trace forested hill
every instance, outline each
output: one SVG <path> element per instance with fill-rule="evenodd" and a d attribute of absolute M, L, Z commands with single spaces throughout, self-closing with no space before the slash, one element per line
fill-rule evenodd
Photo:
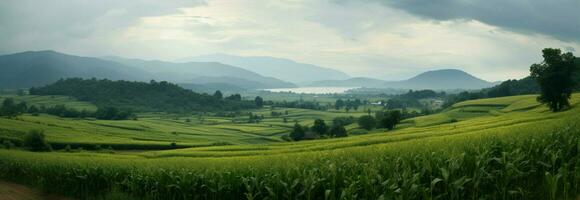
<path fill-rule="evenodd" d="M 30 93 L 36 95 L 62 95 L 71 96 L 83 101 L 91 102 L 100 107 L 105 107 L 110 106 L 137 111 L 161 111 L 180 112 L 203 111 L 232 110 L 236 110 L 246 108 L 255 108 L 255 103 L 247 101 L 242 101 L 239 95 L 227 98 L 216 97 L 206 94 L 200 94 L 180 87 L 174 84 L 163 81 L 159 82 L 152 81 L 148 83 L 144 82 L 120 81 L 74 78 L 62 79 L 52 84 L 38 88 L 31 88 Z"/>

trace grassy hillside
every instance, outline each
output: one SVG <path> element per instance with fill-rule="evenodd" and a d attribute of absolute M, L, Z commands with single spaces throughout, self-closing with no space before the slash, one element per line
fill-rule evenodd
<path fill-rule="evenodd" d="M 22 96 L 14 95 L 0 95 L 0 102 L 7 98 L 13 98 L 17 102 L 23 101 L 30 105 L 50 107 L 58 105 L 64 105 L 68 108 L 72 108 L 78 110 L 96 111 L 97 107 L 93 104 L 87 102 L 79 101 L 72 97 L 67 96 L 51 95 L 44 96 L 36 95 L 26 95 Z"/>
<path fill-rule="evenodd" d="M 11 150 L 0 150 L 0 176 L 8 179 L 38 186 L 47 190 L 79 197 L 96 196 L 104 194 L 139 199 L 238 199 L 242 197 L 249 199 L 437 199 L 563 199 L 575 198 L 580 188 L 580 169 L 578 147 L 580 141 L 579 112 L 580 94 L 574 94 L 572 101 L 573 108 L 563 112 L 553 113 L 534 102 L 535 96 L 520 96 L 461 102 L 443 113 L 408 120 L 395 131 L 324 140 L 192 148 L 175 150 L 110 154 L 83 152 L 79 153 L 35 153 Z"/>
<path fill-rule="evenodd" d="M 287 135 L 295 121 L 305 125 L 310 125 L 316 117 L 330 121 L 337 116 L 358 116 L 364 113 L 356 113 L 326 112 L 302 109 L 282 108 L 273 109 L 266 108 L 246 111 L 266 117 L 259 123 L 248 123 L 248 116 L 232 117 L 217 117 L 210 113 L 206 115 L 171 114 L 161 113 L 139 113 L 139 120 L 104 120 L 63 118 L 45 114 L 41 114 L 37 116 L 27 114 L 14 119 L 6 118 L 0 118 L 0 137 L 18 141 L 28 130 L 35 129 L 44 130 L 48 140 L 57 148 L 61 148 L 67 144 L 73 147 L 93 148 L 97 145 L 104 147 L 111 146 L 115 149 L 163 149 L 170 148 L 170 144 L 174 142 L 180 147 L 246 144 L 281 142 L 281 135 Z M 61 96 L 38 96 L 34 95 L 12 96 L 0 96 L 0 101 L 6 98 L 14 98 L 16 102 L 24 101 L 31 105 L 42 106 L 51 106 L 64 104 L 68 107 L 80 110 L 85 109 L 91 111 L 96 110 L 96 106 L 86 102 L 78 101 L 71 97 Z M 288 115 L 273 117 L 269 116 L 271 112 L 285 113 L 287 111 Z M 287 122 L 283 122 L 283 117 L 287 118 Z"/>

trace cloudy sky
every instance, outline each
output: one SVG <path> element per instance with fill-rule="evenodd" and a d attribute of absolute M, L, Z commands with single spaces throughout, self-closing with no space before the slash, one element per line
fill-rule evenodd
<path fill-rule="evenodd" d="M 419 72 L 432 69 L 457 68 L 491 81 L 522 77 L 528 74 L 530 64 L 541 61 L 540 49 L 553 46 L 580 55 L 580 30 L 580 0 L 400 0 L 178 0 L 133 0 L 129 1 L 107 0 L 1 0 L 0 5 L 0 55 L 30 50 L 45 50 L 50 49 L 72 54 L 91 56 L 114 55 L 137 58 L 171 60 L 205 54 L 220 53 L 251 56 L 255 55 L 281 57 L 341 70 L 355 76 L 365 76 L 392 80 L 407 78 Z"/>

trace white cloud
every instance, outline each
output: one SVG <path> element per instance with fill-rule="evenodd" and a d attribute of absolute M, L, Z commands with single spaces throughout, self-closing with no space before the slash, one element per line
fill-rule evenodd
<path fill-rule="evenodd" d="M 402 79 L 423 71 L 438 68 L 458 68 L 489 80 L 500 80 L 525 76 L 531 63 L 540 61 L 540 50 L 545 47 L 580 49 L 579 43 L 561 41 L 544 35 L 516 33 L 474 20 L 458 20 L 436 21 L 418 17 L 403 11 L 374 2 L 290 0 L 273 1 L 269 0 L 211 0 L 201 6 L 178 4 L 166 5 L 163 13 L 149 9 L 134 8 L 130 5 L 115 6 L 112 2 L 108 7 L 91 12 L 90 17 L 82 17 L 69 23 L 59 23 L 64 18 L 55 18 L 48 21 L 39 19 L 50 13 L 41 13 L 26 21 L 40 23 L 43 31 L 31 31 L 24 28 L 11 34 L 1 27 L 9 28 L 13 25 L 0 26 L 0 35 L 12 39 L 3 49 L 53 49 L 88 55 L 101 55 L 114 54 L 123 56 L 170 60 L 202 54 L 221 53 L 283 57 L 305 62 L 339 69 L 356 76 L 367 76 L 390 79 Z M 50 27 L 52 21 L 59 21 L 56 25 L 65 31 Z M 136 14 L 134 9 L 142 9 Z"/>

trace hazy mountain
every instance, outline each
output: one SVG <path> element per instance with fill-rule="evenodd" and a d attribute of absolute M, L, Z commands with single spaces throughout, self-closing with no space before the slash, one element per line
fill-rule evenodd
<path fill-rule="evenodd" d="M 274 77 L 279 79 L 296 83 L 303 83 L 324 80 L 342 80 L 350 78 L 348 75 L 343 72 L 336 70 L 322 67 L 314 65 L 296 62 L 288 59 L 269 57 L 262 56 L 258 57 L 248 57 L 223 54 L 213 54 L 207 55 L 177 60 L 180 62 L 193 61 L 214 62 L 218 62 L 240 67 L 260 74 L 266 76 Z"/>
<path fill-rule="evenodd" d="M 454 69 L 445 69 L 441 70 L 437 70 L 425 72 L 418 75 L 407 80 L 397 81 L 384 81 L 376 79 L 363 78 L 359 78 L 343 80 L 339 80 L 317 81 L 309 85 L 313 86 L 325 86 L 348 87 L 358 87 L 381 88 L 421 89 L 478 89 L 490 87 L 496 84 L 483 80 L 473 76 L 463 71 Z"/>
<path fill-rule="evenodd" d="M 489 82 L 476 77 L 463 71 L 455 69 L 444 69 L 442 70 L 438 70 L 428 71 L 420 74 L 407 80 L 401 81 L 394 81 L 386 82 L 385 87 L 397 88 L 418 89 L 478 89 L 490 87 L 494 85 L 492 82 Z"/>
<path fill-rule="evenodd" d="M 40 86 L 52 83 L 62 78 L 76 77 L 85 78 L 105 78 L 113 80 L 148 81 L 152 79 L 181 83 L 214 84 L 212 85 L 227 84 L 246 89 L 263 88 L 296 87 L 294 84 L 269 77 L 265 77 L 256 73 L 241 68 L 214 62 L 204 62 L 174 63 L 158 61 L 147 61 L 134 59 L 112 58 L 105 59 L 70 55 L 52 51 L 29 51 L 13 54 L 0 56 L 0 88 L 18 88 Z"/>
<path fill-rule="evenodd" d="M 52 51 L 29 51 L 25 52 L 0 56 L 0 88 L 18 88 L 38 86 L 42 86 L 57 81 L 58 79 L 70 77 L 94 78 L 105 78 L 115 80 L 144 80 L 151 75 L 142 70 L 136 68 L 125 66 L 115 62 L 94 58 L 69 55 Z"/>
<path fill-rule="evenodd" d="M 247 89 L 270 88 L 295 87 L 294 84 L 270 77 L 263 76 L 251 71 L 237 67 L 216 62 L 195 62 L 177 63 L 152 60 L 154 61 L 135 59 L 129 59 L 117 57 L 106 57 L 106 59 L 144 70 L 155 75 L 155 78 L 161 80 L 167 80 L 179 83 L 189 83 L 198 84 L 219 83 L 228 84 Z"/>

